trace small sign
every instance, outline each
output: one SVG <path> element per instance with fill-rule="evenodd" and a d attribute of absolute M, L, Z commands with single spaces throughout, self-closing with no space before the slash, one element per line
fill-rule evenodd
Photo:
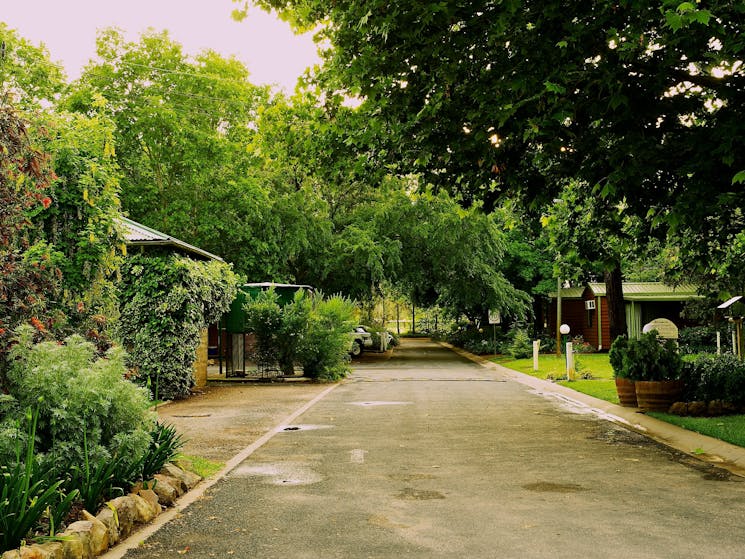
<path fill-rule="evenodd" d="M 653 320 L 644 326 L 643 332 L 646 333 L 652 330 L 656 330 L 660 338 L 677 340 L 679 336 L 678 333 L 678 328 L 671 320 L 663 318 L 658 318 Z"/>
<path fill-rule="evenodd" d="M 489 325 L 490 324 L 501 324 L 501 315 L 499 311 L 497 310 L 490 310 L 488 314 Z"/>

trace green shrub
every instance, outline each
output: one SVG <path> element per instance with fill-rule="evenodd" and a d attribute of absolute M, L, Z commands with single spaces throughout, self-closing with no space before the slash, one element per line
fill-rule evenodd
<path fill-rule="evenodd" d="M 260 293 L 254 298 L 248 298 L 243 307 L 245 314 L 245 324 L 248 331 L 254 334 L 255 340 L 251 356 L 260 368 L 273 368 L 279 363 L 281 346 L 286 341 L 282 339 L 282 331 L 287 329 L 283 327 L 283 313 L 275 291 L 271 289 Z M 289 353 L 289 348 L 282 348 L 285 355 Z"/>
<path fill-rule="evenodd" d="M 654 330 L 646 334 L 642 334 L 639 340 L 628 340 L 623 337 L 617 338 L 611 346 L 609 358 L 615 376 L 644 381 L 671 380 L 679 377 L 682 366 L 682 361 L 674 341 L 668 340 L 661 344 L 658 339 L 658 333 Z"/>
<path fill-rule="evenodd" d="M 299 349 L 299 358 L 305 375 L 315 379 L 332 381 L 342 378 L 349 372 L 348 353 L 350 341 L 350 333 L 353 325 L 354 305 L 350 300 L 341 296 L 335 296 L 325 299 L 318 293 L 312 297 L 312 308 L 307 330 L 302 339 Z"/>
<path fill-rule="evenodd" d="M 527 358 L 532 356 L 532 342 L 528 334 L 525 330 L 518 329 L 514 333 L 513 341 L 508 350 L 509 354 L 515 359 L 520 359 Z"/>
<path fill-rule="evenodd" d="M 492 353 L 501 353 L 508 349 L 511 344 L 511 334 L 505 334 L 499 329 L 496 334 L 496 349 L 495 346 L 495 339 L 493 329 L 481 330 L 471 327 L 465 327 L 461 325 L 447 335 L 446 340 L 453 345 L 464 349 L 472 353 L 481 355 Z"/>
<path fill-rule="evenodd" d="M 483 355 L 495 353 L 500 353 L 498 344 L 495 352 L 495 345 L 493 340 L 481 339 L 469 339 L 464 342 L 463 347 L 465 350 L 476 355 Z"/>
<path fill-rule="evenodd" d="M 291 303 L 280 305 L 278 294 L 272 289 L 260 292 L 255 298 L 249 298 L 243 306 L 246 316 L 246 326 L 255 336 L 256 341 L 253 352 L 253 358 L 260 367 L 271 368 L 277 367 L 285 374 L 294 374 L 294 365 L 299 359 L 299 348 L 309 324 L 312 304 L 311 299 L 304 291 L 297 291 Z"/>
<path fill-rule="evenodd" d="M 573 352 L 576 353 L 593 353 L 597 351 L 590 343 L 585 341 L 582 335 L 578 335 L 573 337 L 572 336 Z"/>
<path fill-rule="evenodd" d="M 351 301 L 338 295 L 325 300 L 321 294 L 309 295 L 303 292 L 296 293 L 292 302 L 283 306 L 279 305 L 276 293 L 272 290 L 267 290 L 244 304 L 248 329 L 256 336 L 255 358 L 261 366 L 278 366 L 286 373 L 292 371 L 295 363 L 301 364 L 305 376 L 325 380 L 336 380 L 346 375 L 349 370 L 348 353 L 352 328 L 354 307 Z"/>
<path fill-rule="evenodd" d="M 118 327 L 120 336 L 129 353 L 128 363 L 136 370 L 138 382 L 150 387 L 156 399 L 185 398 L 194 384 L 193 364 L 200 341 L 201 331 L 227 311 L 237 291 L 236 278 L 229 266 L 221 262 L 198 262 L 179 255 L 150 256 L 136 255 L 128 259 L 122 269 L 122 280 L 120 288 L 120 304 L 121 316 Z"/>
<path fill-rule="evenodd" d="M 624 359 L 628 349 L 628 339 L 624 336 L 619 336 L 613 342 L 609 350 L 609 361 L 614 373 L 614 377 L 628 378 L 629 371 L 624 364 Z"/>
<path fill-rule="evenodd" d="M 692 361 L 684 363 L 681 377 L 684 381 L 686 387 L 684 396 L 687 401 L 705 401 L 720 400 L 728 402 L 740 407 L 745 406 L 745 363 L 732 354 L 724 354 L 720 355 L 700 355 Z"/>
<path fill-rule="evenodd" d="M 48 342 L 33 344 L 33 328 L 24 325 L 17 330 L 17 342 L 10 353 L 10 365 L 7 375 L 7 389 L 17 403 L 6 408 L 5 426 L 16 417 L 19 409 L 38 407 L 37 449 L 43 456 L 44 461 L 62 471 L 70 471 L 71 464 L 84 464 L 86 459 L 106 460 L 116 455 L 122 456 L 127 465 L 133 465 L 141 459 L 150 442 L 150 432 L 155 418 L 148 409 L 149 401 L 147 391 L 124 379 L 126 371 L 123 352 L 119 349 L 110 350 L 106 358 L 97 358 L 94 346 L 77 335 L 67 338 L 64 343 Z M 8 460 L 13 457 L 0 456 L 0 460 Z"/>
<path fill-rule="evenodd" d="M 716 335 L 717 329 L 712 326 L 702 326 L 698 327 L 680 328 L 678 341 L 681 354 L 716 353 Z"/>
<path fill-rule="evenodd" d="M 556 337 L 545 334 L 541 334 L 538 338 L 540 342 L 540 351 L 543 353 L 551 353 L 555 352 L 556 346 Z"/>

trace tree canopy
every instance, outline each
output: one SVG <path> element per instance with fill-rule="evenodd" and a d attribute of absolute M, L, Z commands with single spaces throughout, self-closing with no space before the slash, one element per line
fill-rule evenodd
<path fill-rule="evenodd" d="M 745 14 L 743 3 L 717 0 L 704 5 L 667 0 L 581 2 L 577 1 L 443 2 L 393 3 L 382 0 L 260 0 L 261 5 L 277 9 L 300 28 L 323 25 L 318 37 L 331 43 L 319 80 L 329 89 L 359 96 L 395 136 L 397 150 L 391 155 L 411 170 L 418 170 L 433 184 L 460 193 L 465 203 L 481 198 L 490 210 L 504 192 L 526 194 L 533 204 L 550 200 L 560 189 L 557 177 L 585 180 L 596 195 L 624 202 L 638 214 L 677 228 L 684 224 L 706 230 L 709 218 L 734 205 L 742 208 L 739 183 L 745 179 L 743 42 L 739 23 Z"/>

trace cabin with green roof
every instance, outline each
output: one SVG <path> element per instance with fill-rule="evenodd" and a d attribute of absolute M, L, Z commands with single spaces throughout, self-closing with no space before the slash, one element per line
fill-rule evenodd
<path fill-rule="evenodd" d="M 639 338 L 644 325 L 657 318 L 667 318 L 679 327 L 690 326 L 680 315 L 685 302 L 704 297 L 698 294 L 696 286 L 689 284 L 674 286 L 667 285 L 661 282 L 623 282 L 623 291 L 626 313 L 627 330 L 629 338 Z M 569 324 L 571 336 L 581 335 L 585 341 L 598 350 L 608 350 L 612 342 L 609 325 L 606 287 L 604 283 L 591 282 L 582 287 L 561 288 L 561 323 Z M 556 334 L 557 292 L 551 294 L 548 328 L 551 333 Z"/>

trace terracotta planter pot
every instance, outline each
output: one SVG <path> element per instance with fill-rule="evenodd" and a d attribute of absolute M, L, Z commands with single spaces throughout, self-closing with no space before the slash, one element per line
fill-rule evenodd
<path fill-rule="evenodd" d="M 680 400 L 682 396 L 684 385 L 683 381 L 677 380 L 667 380 L 665 381 L 636 381 L 635 384 L 638 407 L 647 411 L 660 411 L 667 412 L 672 404 Z"/>
<path fill-rule="evenodd" d="M 615 380 L 620 405 L 626 407 L 638 407 L 635 384 L 635 381 L 627 378 L 616 377 Z"/>

